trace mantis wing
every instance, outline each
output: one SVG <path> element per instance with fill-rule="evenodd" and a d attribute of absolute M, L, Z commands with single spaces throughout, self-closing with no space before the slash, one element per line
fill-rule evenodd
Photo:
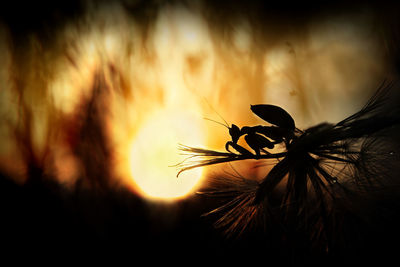
<path fill-rule="evenodd" d="M 273 105 L 259 104 L 261 105 L 251 105 L 251 108 L 252 112 L 262 119 L 274 125 L 293 131 L 295 128 L 295 124 L 294 120 L 288 112 L 287 112 L 283 109 L 277 106 Z"/>

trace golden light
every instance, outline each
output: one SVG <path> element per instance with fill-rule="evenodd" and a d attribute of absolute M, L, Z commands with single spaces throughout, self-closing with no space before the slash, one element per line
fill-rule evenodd
<path fill-rule="evenodd" d="M 185 173 L 177 179 L 176 174 L 176 168 L 171 167 L 185 159 L 183 155 L 179 155 L 178 148 L 178 143 L 191 144 L 197 146 L 204 144 L 204 139 L 201 121 L 196 117 L 178 110 L 163 110 L 151 116 L 145 124 L 140 129 L 131 147 L 130 165 L 133 178 L 139 190 L 145 197 L 160 200 L 170 200 L 182 198 L 194 191 L 200 183 L 202 174 L 200 169 Z"/>
<path fill-rule="evenodd" d="M 267 25 L 245 15 L 226 20 L 202 5 L 202 1 L 194 1 L 190 4 L 168 4 L 154 10 L 154 14 L 143 20 L 119 3 L 89 8 L 80 20 L 72 21 L 52 37 L 55 43 L 48 44 L 38 35 L 32 35 L 22 47 L 14 47 L 8 30 L 0 26 L 0 117 L 5 123 L 0 123 L 0 168 L 23 182 L 26 176 L 25 169 L 29 161 L 36 162 L 47 174 L 63 184 L 73 188 L 77 181 L 88 179 L 95 181 L 99 179 L 89 166 L 104 166 L 109 172 L 106 181 L 112 185 L 121 183 L 146 198 L 170 200 L 188 196 L 201 185 L 202 176 L 201 169 L 191 170 L 176 178 L 177 168 L 169 167 L 182 161 L 186 157 L 179 155 L 178 144 L 222 150 L 229 137 L 226 128 L 218 124 L 204 121 L 203 117 L 244 126 L 264 123 L 254 116 L 249 109 L 250 104 L 271 103 L 282 107 L 293 115 L 299 128 L 305 128 L 323 121 L 335 122 L 357 111 L 380 82 L 386 71 L 386 59 L 380 42 L 375 33 L 374 22 L 368 13 L 355 16 L 351 13 L 337 18 L 320 18 L 307 24 L 306 30 L 296 31 L 279 27 L 283 32 L 274 30 L 274 25 Z M 244 176 L 255 176 L 252 170 Z M 87 112 L 88 107 L 94 107 L 94 112 Z"/>

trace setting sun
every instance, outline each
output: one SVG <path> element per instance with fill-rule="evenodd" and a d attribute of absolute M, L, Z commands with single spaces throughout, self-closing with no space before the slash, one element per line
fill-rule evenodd
<path fill-rule="evenodd" d="M 130 164 L 132 176 L 140 192 L 146 197 L 159 200 L 171 200 L 181 198 L 194 191 L 198 187 L 202 174 L 201 169 L 186 173 L 178 178 L 176 176 L 176 168 L 170 167 L 180 162 L 185 158 L 178 151 L 178 143 L 191 144 L 198 146 L 202 144 L 204 138 L 200 120 L 194 116 L 182 113 L 178 111 L 163 110 L 154 115 L 140 128 L 131 148 Z"/>

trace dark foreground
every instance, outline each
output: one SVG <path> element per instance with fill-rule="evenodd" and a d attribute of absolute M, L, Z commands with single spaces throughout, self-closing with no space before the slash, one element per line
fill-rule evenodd
<path fill-rule="evenodd" d="M 97 261 L 105 258 L 128 259 L 133 263 L 142 258 L 150 263 L 160 259 L 165 262 L 178 262 L 184 259 L 191 259 L 188 264 L 196 262 L 214 262 L 235 263 L 240 260 L 252 262 L 260 260 L 266 264 L 292 265 L 313 264 L 333 265 L 342 264 L 378 264 L 382 266 L 397 258 L 398 242 L 400 236 L 398 211 L 393 209 L 393 205 L 382 203 L 381 214 L 372 214 L 368 222 L 352 218 L 351 213 L 348 217 L 349 224 L 342 229 L 345 243 L 325 253 L 307 243 L 304 233 L 298 233 L 290 240 L 282 240 L 282 227 L 271 225 L 272 231 L 263 232 L 251 231 L 238 238 L 227 238 L 219 231 L 212 227 L 213 218 L 205 218 L 200 215 L 216 206 L 218 202 L 197 196 L 172 204 L 148 203 L 124 189 L 114 189 L 107 191 L 81 190 L 69 191 L 54 183 L 48 182 L 31 182 L 23 186 L 17 185 L 3 175 L 1 179 L 0 205 L 1 215 L 0 232 L 3 258 L 15 253 L 25 259 L 47 259 L 51 256 L 60 259 L 78 259 L 81 255 Z"/>

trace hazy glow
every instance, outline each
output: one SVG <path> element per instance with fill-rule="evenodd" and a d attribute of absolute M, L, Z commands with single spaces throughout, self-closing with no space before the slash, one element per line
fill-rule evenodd
<path fill-rule="evenodd" d="M 32 34 L 22 46 L 14 48 L 7 30 L 0 25 L 0 117 L 5 123 L 0 123 L 0 169 L 23 183 L 28 165 L 33 163 L 59 182 L 72 187 L 80 180 L 97 180 L 96 166 L 103 166 L 108 172 L 103 178 L 109 185 L 122 184 L 146 197 L 162 199 L 180 198 L 187 195 L 201 185 L 201 170 L 190 171 L 175 179 L 177 168 L 167 167 L 183 160 L 177 149 L 178 143 L 222 150 L 229 136 L 225 127 L 202 119 L 204 117 L 222 121 L 218 113 L 228 122 L 242 126 L 262 123 L 249 110 L 250 104 L 270 103 L 281 106 L 292 114 L 299 129 L 324 121 L 336 122 L 358 110 L 383 79 L 386 72 L 384 55 L 371 18 L 368 14 L 344 14 L 339 17 L 322 17 L 294 30 L 275 31 L 274 26 L 259 22 L 246 13 L 234 19 L 227 15 L 221 17 L 215 14 L 199 1 L 188 1 L 184 4 L 164 4 L 150 12 L 149 21 L 141 19 L 117 2 L 94 5 L 79 19 L 70 21 L 53 36 L 50 46 L 38 35 Z M 254 170 L 248 170 L 247 162 L 242 175 L 254 177 Z M 96 80 L 101 86 L 96 91 Z"/>
<path fill-rule="evenodd" d="M 163 110 L 150 118 L 140 129 L 131 147 L 131 154 L 130 161 L 133 178 L 141 192 L 147 197 L 166 200 L 180 198 L 190 193 L 195 189 L 201 179 L 201 169 L 197 169 L 190 172 L 185 173 L 177 179 L 176 175 L 176 168 L 170 167 L 180 162 L 185 158 L 178 154 L 178 143 L 191 144 L 197 146 L 204 146 L 199 141 L 204 139 L 203 134 L 204 131 L 201 126 L 201 121 L 196 121 L 196 117 L 183 112 Z"/>

